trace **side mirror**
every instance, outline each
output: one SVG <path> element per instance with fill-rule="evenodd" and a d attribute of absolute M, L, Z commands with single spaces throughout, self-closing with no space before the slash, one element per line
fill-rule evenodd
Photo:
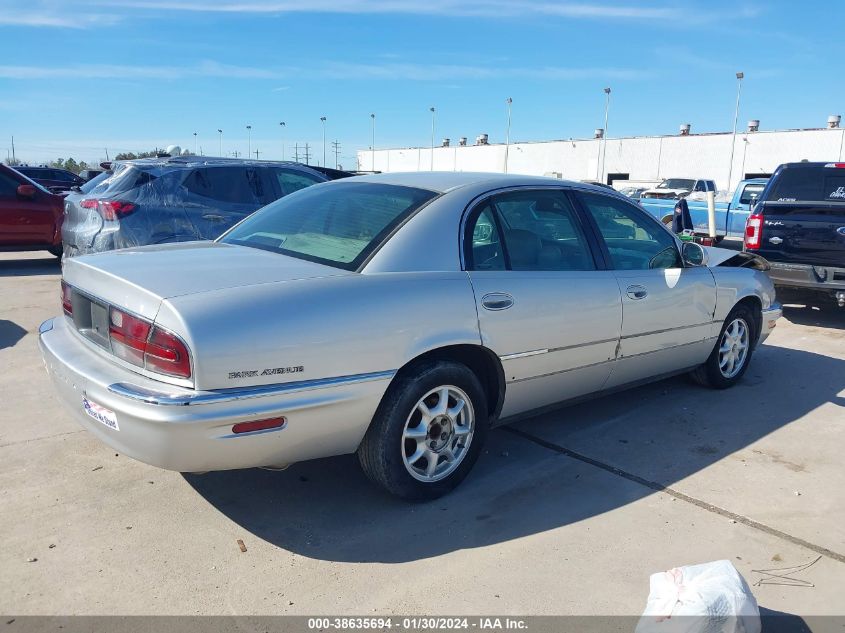
<path fill-rule="evenodd" d="M 682 248 L 682 257 L 685 267 L 699 267 L 707 265 L 708 258 L 707 253 L 701 245 L 693 242 L 684 242 Z"/>
<path fill-rule="evenodd" d="M 35 186 L 30 184 L 23 184 L 18 186 L 16 193 L 19 198 L 31 200 L 35 198 L 37 191 Z"/>

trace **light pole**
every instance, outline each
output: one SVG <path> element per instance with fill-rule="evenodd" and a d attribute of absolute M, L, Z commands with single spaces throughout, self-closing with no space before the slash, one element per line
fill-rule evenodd
<path fill-rule="evenodd" d="M 251 132 L 252 126 L 247 124 L 246 128 L 248 132 L 248 157 L 251 156 L 252 151 L 251 150 Z"/>
<path fill-rule="evenodd" d="M 604 183 L 604 176 L 606 153 L 606 145 L 608 128 L 609 105 L 611 90 L 612 89 L 608 87 L 603 89 L 606 96 L 606 106 L 605 117 L 604 132 L 602 136 L 602 150 L 601 173 L 600 181 Z"/>
<path fill-rule="evenodd" d="M 286 123 L 284 122 L 280 122 L 279 124 L 282 129 L 282 158 L 283 162 L 285 159 L 285 155 L 284 136 L 284 130 L 286 127 Z"/>
<path fill-rule="evenodd" d="M 434 155 L 434 150 L 435 128 L 435 120 L 436 114 L 435 107 L 430 107 L 430 111 L 432 115 L 431 143 L 431 150 L 430 171 L 433 171 Z"/>
<path fill-rule="evenodd" d="M 374 167 L 375 157 L 375 119 L 376 117 L 374 113 L 371 113 L 370 118 L 371 116 L 371 134 L 372 138 L 371 143 L 372 157 L 371 166 L 371 170 L 375 171 Z"/>
<path fill-rule="evenodd" d="M 505 155 L 504 168 L 504 172 L 508 173 L 509 140 L 510 136 L 511 118 L 511 112 L 512 98 L 509 97 L 506 101 L 507 107 L 507 119 L 506 140 Z"/>
<path fill-rule="evenodd" d="M 222 136 L 223 132 L 222 129 L 218 129 L 219 139 L 219 154 L 217 154 L 221 157 L 223 156 L 222 147 Z"/>
<path fill-rule="evenodd" d="M 194 132 L 193 134 L 195 143 L 194 142 L 195 146 L 194 155 L 197 155 L 197 132 Z"/>
<path fill-rule="evenodd" d="M 727 187 L 730 191 L 731 186 L 733 162 L 735 149 L 736 133 L 738 118 L 738 113 L 740 104 L 741 88 L 742 80 L 744 77 L 744 72 L 736 72 L 737 84 L 737 92 L 735 114 L 731 147 L 729 171 Z"/>
<path fill-rule="evenodd" d="M 323 141 L 323 166 L 326 167 L 326 137 L 325 130 L 326 116 L 322 116 L 320 119 L 322 123 Z"/>

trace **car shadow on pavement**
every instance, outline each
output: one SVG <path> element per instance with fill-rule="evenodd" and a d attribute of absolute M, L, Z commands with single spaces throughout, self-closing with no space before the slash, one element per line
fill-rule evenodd
<path fill-rule="evenodd" d="M 7 348 L 12 347 L 26 335 L 27 331 L 15 322 L 3 319 L 0 319 L 0 350 Z"/>
<path fill-rule="evenodd" d="M 783 310 L 783 317 L 792 323 L 802 325 L 827 328 L 845 329 L 845 309 L 830 303 L 817 306 L 813 305 L 792 304 L 784 305 Z"/>
<path fill-rule="evenodd" d="M 296 464 L 281 473 L 255 469 L 184 476 L 188 483 L 213 506 L 244 529 L 277 546 L 310 558 L 335 561 L 395 563 L 429 558 L 461 549 L 490 546 L 591 518 L 654 494 L 654 490 L 550 449 L 504 428 L 493 431 L 480 459 L 467 479 L 451 494 L 430 503 L 414 504 L 394 499 L 368 483 L 352 455 Z M 519 431 L 627 471 L 667 487 L 743 449 L 819 407 L 831 404 L 845 408 L 845 398 L 839 396 L 845 371 L 845 361 L 804 351 L 764 345 L 756 352 L 751 366 L 740 384 L 730 390 L 714 391 L 698 387 L 682 376 L 537 416 L 513 425 Z M 795 376 L 811 376 L 815 379 L 796 383 Z"/>
<path fill-rule="evenodd" d="M 59 258 L 51 256 L 45 256 L 44 258 L 0 259 L 0 277 L 25 276 L 52 275 L 57 275 L 61 274 L 61 267 Z"/>

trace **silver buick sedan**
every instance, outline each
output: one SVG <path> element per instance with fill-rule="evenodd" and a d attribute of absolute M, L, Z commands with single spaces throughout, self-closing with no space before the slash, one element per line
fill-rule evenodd
<path fill-rule="evenodd" d="M 39 331 L 42 354 L 60 397 L 83 426 L 117 451 L 158 467 L 191 472 L 283 465 L 323 457 L 356 452 L 366 475 L 393 494 L 414 499 L 438 497 L 455 487 L 473 467 L 490 427 L 535 410 L 683 372 L 712 388 L 727 388 L 743 378 L 755 348 L 767 337 L 781 314 L 765 259 L 681 242 L 661 224 L 617 192 L 587 184 L 512 175 L 456 173 L 377 174 L 316 185 L 278 200 L 241 222 L 216 241 L 133 248 L 66 260 L 61 293 L 64 315 L 45 322 Z"/>

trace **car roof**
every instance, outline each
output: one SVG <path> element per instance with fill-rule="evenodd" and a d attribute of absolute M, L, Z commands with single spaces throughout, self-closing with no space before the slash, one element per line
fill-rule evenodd
<path fill-rule="evenodd" d="M 545 177 L 510 174 L 478 172 L 431 172 L 395 172 L 365 175 L 346 178 L 343 182 L 366 182 L 419 188 L 440 193 L 445 193 L 460 188 L 475 185 L 488 185 L 492 188 L 504 188 L 512 186 L 565 186 L 608 194 L 611 190 L 603 187 L 581 182 Z"/>
<path fill-rule="evenodd" d="M 203 156 L 189 155 L 191 156 L 157 157 L 113 161 L 113 165 L 129 165 L 144 169 L 153 169 L 158 168 L 164 171 L 190 168 L 224 166 L 238 166 L 285 167 L 308 172 L 326 179 L 326 175 L 304 164 L 292 161 L 277 161 Z"/>

